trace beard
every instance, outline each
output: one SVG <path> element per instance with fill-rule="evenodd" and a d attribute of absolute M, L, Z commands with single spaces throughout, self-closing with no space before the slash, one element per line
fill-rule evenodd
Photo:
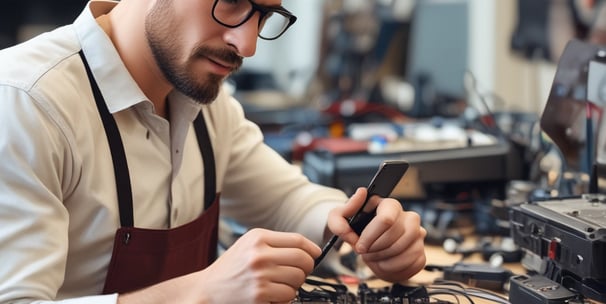
<path fill-rule="evenodd" d="M 179 40 L 178 31 L 171 20 L 175 20 L 171 12 L 170 1 L 157 1 L 147 17 L 145 23 L 145 32 L 149 47 L 156 62 L 163 75 L 177 90 L 201 104 L 208 104 L 214 101 L 218 95 L 224 76 L 208 73 L 201 76 L 197 75 L 192 69 L 194 61 L 206 58 L 215 58 L 237 67 L 234 71 L 242 65 L 243 58 L 231 50 L 215 48 L 202 45 L 196 46 L 190 53 L 184 63 L 180 63 L 179 55 L 184 53 Z"/>

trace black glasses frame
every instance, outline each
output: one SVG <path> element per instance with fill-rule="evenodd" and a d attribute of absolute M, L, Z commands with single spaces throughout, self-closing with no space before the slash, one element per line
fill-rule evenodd
<path fill-rule="evenodd" d="M 251 0 L 248 0 L 253 8 L 251 10 L 245 18 L 237 24 L 233 25 L 224 23 L 215 16 L 215 10 L 219 1 L 224 1 L 222 0 L 215 0 L 213 5 L 211 14 L 214 20 L 218 23 L 226 27 L 231 28 L 236 28 L 242 25 L 248 21 L 256 12 L 260 12 L 260 16 L 258 26 L 260 27 L 265 17 L 266 16 L 271 13 L 277 13 L 287 17 L 288 23 L 285 27 L 280 34 L 275 37 L 269 38 L 261 36 L 260 31 L 258 35 L 259 37 L 265 40 L 274 40 L 278 38 L 284 34 L 288 28 L 296 22 L 297 18 L 296 16 L 286 9 L 280 6 L 262 6 L 257 4 Z"/>

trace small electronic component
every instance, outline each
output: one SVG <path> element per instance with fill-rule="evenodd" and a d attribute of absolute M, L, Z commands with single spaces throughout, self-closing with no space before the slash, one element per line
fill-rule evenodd
<path fill-rule="evenodd" d="M 346 285 L 330 283 L 311 279 L 307 279 L 305 285 L 299 289 L 298 295 L 290 304 L 313 303 L 352 304 L 390 304 L 415 303 L 419 304 L 430 303 L 427 291 L 424 286 L 407 286 L 395 284 L 379 288 L 372 288 L 363 283 L 359 285 L 357 294 L 351 293 Z"/>
<path fill-rule="evenodd" d="M 505 285 L 513 274 L 511 271 L 501 267 L 494 267 L 487 264 L 482 264 L 464 263 L 460 262 L 450 266 L 443 266 L 429 265 L 424 268 L 430 271 L 435 270 L 444 271 L 443 279 L 448 280 L 455 281 L 463 283 L 469 286 L 492 290 L 495 291 L 502 291 Z"/>
<path fill-rule="evenodd" d="M 540 275 L 529 276 L 523 275 L 515 276 L 510 278 L 510 287 L 509 298 L 512 304 L 520 303 L 529 304 L 546 304 L 569 303 L 570 300 L 575 298 L 578 296 L 571 291 L 565 288 L 558 283 Z"/>

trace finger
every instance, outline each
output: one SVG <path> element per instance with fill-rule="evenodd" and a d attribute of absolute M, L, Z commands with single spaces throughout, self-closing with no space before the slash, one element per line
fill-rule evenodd
<path fill-rule="evenodd" d="M 275 272 L 276 270 L 274 282 L 283 284 L 287 285 L 296 290 L 305 282 L 305 280 L 309 273 L 305 272 L 301 269 L 297 267 L 284 266 L 274 268 Z"/>
<path fill-rule="evenodd" d="M 363 231 L 359 239 L 355 245 L 355 248 L 358 253 L 367 253 L 377 240 L 379 240 L 383 235 L 388 241 L 394 238 L 393 233 L 402 233 L 399 231 L 394 231 L 390 234 L 385 234 L 395 225 L 402 224 L 397 222 L 400 214 L 402 214 L 402 208 L 400 203 L 394 199 L 383 199 L 378 205 L 375 218 L 373 219 Z M 383 247 L 387 246 L 384 243 Z"/>
<path fill-rule="evenodd" d="M 277 283 L 266 284 L 259 292 L 254 300 L 254 303 L 289 303 L 296 297 L 298 288 L 293 288 L 287 284 Z"/>
<path fill-rule="evenodd" d="M 407 280 L 416 274 L 424 268 L 426 264 L 426 259 L 425 255 L 422 255 L 412 261 L 408 266 L 404 267 L 401 271 L 388 274 L 384 276 L 387 281 L 395 282 L 399 282 Z"/>
<path fill-rule="evenodd" d="M 276 267 L 289 267 L 295 269 L 299 269 L 304 279 L 304 276 L 312 272 L 314 267 L 314 257 L 310 255 L 306 252 L 298 248 L 281 248 L 267 247 L 264 252 L 258 253 L 264 257 L 263 261 L 254 266 L 257 268 Z"/>
<path fill-rule="evenodd" d="M 397 253 L 397 251 L 402 250 L 410 244 L 420 239 L 424 239 L 426 232 L 421 226 L 420 222 L 421 222 L 420 216 L 414 212 L 407 212 L 401 211 L 394 224 L 382 235 L 375 241 L 369 249 L 367 253 L 381 252 L 381 255 L 386 255 L 380 258 L 386 258 Z"/>
<path fill-rule="evenodd" d="M 327 224 L 332 233 L 339 236 L 344 241 L 353 245 L 357 240 L 358 236 L 351 228 L 349 224 L 349 218 L 353 217 L 363 204 L 365 200 L 367 192 L 365 188 L 362 187 L 357 189 L 355 193 L 350 198 L 346 204 L 342 207 L 333 209 L 330 213 Z"/>
<path fill-rule="evenodd" d="M 372 268 L 375 273 L 383 279 L 391 281 L 404 280 L 415 274 L 425 266 L 426 258 L 424 249 L 424 244 L 422 240 L 420 240 L 407 247 L 407 249 L 392 257 L 387 259 L 373 260 L 368 259 L 368 255 L 362 255 L 363 261 Z"/>
<path fill-rule="evenodd" d="M 272 279 L 271 284 L 272 288 L 281 288 L 281 291 L 273 297 L 269 295 L 269 300 L 273 303 L 291 303 L 297 294 L 298 291 L 305 282 L 308 274 L 303 273 L 300 269 L 293 267 L 289 267 L 283 266 L 281 267 L 276 267 L 272 269 Z M 292 294 L 290 293 L 292 290 Z"/>
<path fill-rule="evenodd" d="M 304 282 L 307 276 L 301 269 L 295 267 L 283 266 L 276 266 L 272 267 L 266 267 L 258 271 L 254 271 L 251 282 L 247 287 L 252 289 L 251 293 L 255 303 L 263 303 L 274 302 L 278 303 L 283 302 L 287 302 L 293 299 L 296 295 L 298 290 Z"/>
<path fill-rule="evenodd" d="M 255 272 L 254 278 L 258 282 L 268 282 L 266 283 L 260 283 L 259 286 L 264 286 L 268 284 L 281 284 L 289 286 L 295 290 L 299 288 L 305 281 L 308 274 L 301 269 L 297 267 L 280 265 L 276 265 L 271 267 L 266 267 Z"/>
<path fill-rule="evenodd" d="M 359 187 L 355 192 L 349 199 L 343 207 L 338 214 L 334 214 L 334 215 L 344 219 L 346 222 L 350 218 L 354 216 L 364 203 L 366 199 L 367 193 L 367 189 L 363 187 Z"/>
<path fill-rule="evenodd" d="M 248 233 L 255 235 L 260 242 L 266 242 L 270 247 L 277 248 L 297 248 L 302 250 L 312 257 L 316 257 L 321 254 L 321 250 L 319 246 L 299 233 L 281 232 L 259 229 L 253 229 Z"/>
<path fill-rule="evenodd" d="M 369 261 L 378 261 L 387 260 L 398 256 L 414 247 L 417 242 L 423 244 L 425 234 L 425 230 L 421 228 L 417 227 L 415 228 L 409 229 L 406 233 L 400 234 L 400 236 L 396 238 L 394 242 L 387 247 L 380 250 L 375 250 L 375 247 L 371 248 L 370 252 L 365 254 L 365 259 Z"/>
<path fill-rule="evenodd" d="M 398 254 L 400 251 L 405 249 L 406 247 L 412 240 L 408 241 L 413 237 L 406 238 L 406 232 L 403 223 L 397 223 L 399 224 L 393 225 L 377 238 L 366 250 L 363 254 L 379 254 L 379 258 L 387 258 L 394 255 Z M 356 248 L 364 250 L 364 244 L 361 244 Z M 397 221 L 401 221 L 399 218 Z"/>

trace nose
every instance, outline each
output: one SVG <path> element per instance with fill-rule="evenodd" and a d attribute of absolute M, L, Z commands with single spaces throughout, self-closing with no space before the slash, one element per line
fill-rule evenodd
<path fill-rule="evenodd" d="M 259 14 L 258 12 L 239 27 L 229 29 L 224 33 L 224 38 L 228 44 L 235 48 L 238 54 L 243 57 L 252 57 L 255 53 L 258 39 L 259 23 Z"/>

